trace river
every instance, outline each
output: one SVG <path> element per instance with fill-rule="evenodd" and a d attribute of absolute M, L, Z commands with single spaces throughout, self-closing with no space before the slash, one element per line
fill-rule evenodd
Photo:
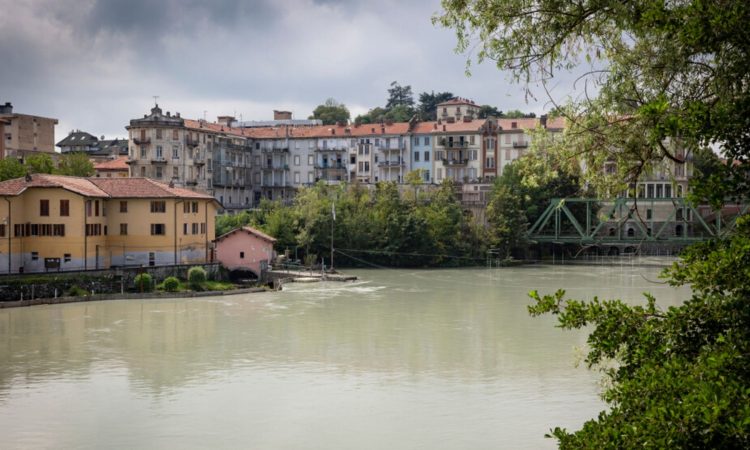
<path fill-rule="evenodd" d="M 598 375 L 581 364 L 586 332 L 555 329 L 553 317 L 530 318 L 526 310 L 529 289 L 551 292 L 561 287 L 577 298 L 616 297 L 639 303 L 643 291 L 653 292 L 662 306 L 678 304 L 690 295 L 688 289 L 674 289 L 658 281 L 658 269 L 625 265 L 612 267 L 570 266 L 533 266 L 501 269 L 367 270 L 346 271 L 361 278 L 353 283 L 288 284 L 282 292 L 191 299 L 107 301 L 0 310 L 0 448 L 90 448 L 417 449 L 553 448 L 555 442 L 543 436 L 554 425 L 575 430 L 605 407 L 599 398 Z"/>

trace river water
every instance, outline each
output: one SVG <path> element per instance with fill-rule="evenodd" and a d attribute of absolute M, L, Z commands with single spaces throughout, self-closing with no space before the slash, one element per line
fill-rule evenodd
<path fill-rule="evenodd" d="M 349 271 L 361 279 L 352 283 L 290 284 L 281 292 L 192 299 L 106 301 L 0 310 L 0 448 L 92 448 L 415 449 L 553 448 L 555 442 L 543 436 L 554 425 L 575 429 L 602 410 L 597 374 L 577 365 L 585 346 L 585 332 L 557 330 L 552 317 L 531 318 L 526 311 L 529 289 L 551 292 L 561 286 L 577 298 L 617 297 L 636 302 L 644 290 L 654 293 L 661 305 L 680 304 L 690 293 L 659 284 L 658 269 L 627 266 L 609 267 L 573 266 L 539 266 L 501 269 L 379 270 Z"/>

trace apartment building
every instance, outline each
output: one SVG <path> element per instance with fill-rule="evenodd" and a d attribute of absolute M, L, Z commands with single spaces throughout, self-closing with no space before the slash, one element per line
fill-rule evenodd
<path fill-rule="evenodd" d="M 432 184 L 434 171 L 433 166 L 434 159 L 433 156 L 433 138 L 432 133 L 435 122 L 422 122 L 417 124 L 413 127 L 411 137 L 411 164 L 409 168 L 411 171 L 416 170 L 423 170 L 422 174 L 423 182 Z"/>
<path fill-rule="evenodd" d="M 460 121 L 467 119 L 471 120 L 479 118 L 479 113 L 480 107 L 474 101 L 459 97 L 457 97 L 437 105 L 437 118 L 440 120 L 445 121 L 449 120 Z"/>
<path fill-rule="evenodd" d="M 215 238 L 214 217 L 219 206 L 213 197 L 144 178 L 83 178 L 41 174 L 35 174 L 20 178 L 0 182 L 0 216 L 4 219 L 0 225 L 0 273 L 17 273 L 75 270 L 105 269 L 115 266 L 147 266 L 205 262 L 210 259 L 210 243 Z"/>
<path fill-rule="evenodd" d="M 13 113 L 13 105 L 8 101 L 4 105 L 0 105 L 0 125 L 2 129 L 0 149 L 0 158 L 10 156 L 22 159 L 26 155 L 37 153 L 55 153 L 55 125 L 59 123 L 57 119 L 18 113 Z"/>
<path fill-rule="evenodd" d="M 245 129 L 230 127 L 231 121 L 220 123 L 212 123 L 202 120 L 183 119 L 179 113 L 172 115 L 168 110 L 165 114 L 156 104 L 143 118 L 131 120 L 127 128 L 129 135 L 129 162 L 131 176 L 151 178 L 160 181 L 170 182 L 179 187 L 205 192 L 212 195 L 228 209 L 242 209 L 252 206 L 253 194 L 251 186 L 252 141 Z"/>
<path fill-rule="evenodd" d="M 60 148 L 61 153 L 80 152 L 86 153 L 93 161 L 102 162 L 128 155 L 129 145 L 127 139 L 106 139 L 102 135 L 100 138 L 81 130 L 75 130 L 70 132 L 67 136 L 55 145 Z"/>
<path fill-rule="evenodd" d="M 546 115 L 542 115 L 540 118 L 528 118 L 498 119 L 499 130 L 498 135 L 498 156 L 499 176 L 506 166 L 523 155 L 528 149 L 534 137 L 528 132 L 540 127 L 553 135 L 559 135 L 565 130 L 565 118 L 560 118 L 548 119 Z"/>

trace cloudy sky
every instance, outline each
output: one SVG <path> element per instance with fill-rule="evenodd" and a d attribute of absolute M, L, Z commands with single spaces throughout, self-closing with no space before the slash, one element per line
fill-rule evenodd
<path fill-rule="evenodd" d="M 412 86 L 415 95 L 423 91 L 448 91 L 503 110 L 518 109 L 539 113 L 551 107 L 541 87 L 535 90 L 538 100 L 526 99 L 523 90 L 490 63 L 473 68 L 471 78 L 464 75 L 466 56 L 454 54 L 454 32 L 432 26 L 430 18 L 440 10 L 439 0 L 65 0 L 0 0 L 0 102 L 12 101 L 15 112 L 59 118 L 57 140 L 74 128 L 109 137 L 124 136 L 127 122 L 148 112 L 157 94 L 162 108 L 188 117 L 215 120 L 218 115 L 235 115 L 246 120 L 270 120 L 274 109 L 290 109 L 297 118 L 305 118 L 329 96 L 346 104 L 354 115 L 385 104 L 390 81 Z M 569 87 L 564 76 L 557 84 L 555 97 L 563 99 Z"/>

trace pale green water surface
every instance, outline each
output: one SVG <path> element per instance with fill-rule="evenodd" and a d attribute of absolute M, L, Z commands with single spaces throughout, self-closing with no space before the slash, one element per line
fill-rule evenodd
<path fill-rule="evenodd" d="M 349 271 L 361 278 L 355 283 L 291 284 L 282 292 L 195 299 L 110 301 L 0 310 L 0 448 L 125 448 L 378 449 L 436 449 L 553 448 L 555 443 L 542 435 L 555 425 L 576 429 L 604 407 L 598 397 L 597 375 L 575 365 L 585 341 L 585 333 L 558 330 L 552 317 L 530 318 L 526 311 L 529 289 L 551 292 L 561 286 L 577 297 L 618 297 L 640 302 L 643 290 L 653 291 L 661 305 L 679 304 L 690 294 L 656 283 L 659 269 L 631 267 L 537 266 L 505 269 L 377 270 Z"/>

